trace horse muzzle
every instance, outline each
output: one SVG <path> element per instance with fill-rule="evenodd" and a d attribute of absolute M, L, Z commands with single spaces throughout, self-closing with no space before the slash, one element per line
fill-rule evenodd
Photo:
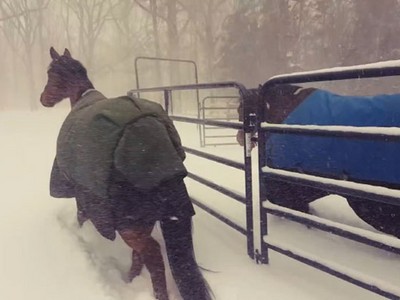
<path fill-rule="evenodd" d="M 41 104 L 45 107 L 53 107 L 54 105 L 55 104 L 47 100 L 46 102 L 46 98 L 44 94 L 42 92 L 40 99 Z"/>

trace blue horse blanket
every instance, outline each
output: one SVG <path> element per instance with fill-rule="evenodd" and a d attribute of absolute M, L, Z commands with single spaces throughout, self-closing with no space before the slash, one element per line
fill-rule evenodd
<path fill-rule="evenodd" d="M 271 134 L 266 144 L 267 163 L 270 167 L 303 172 L 307 174 L 313 174 L 335 178 L 347 178 L 360 182 L 368 182 L 400 184 L 400 142 L 392 142 L 330 137 L 284 134 Z M 287 116 L 282 124 L 311 125 L 323 125 L 389 127 L 400 127 L 400 94 L 366 97 L 337 95 L 323 90 L 316 90 L 311 94 Z"/>

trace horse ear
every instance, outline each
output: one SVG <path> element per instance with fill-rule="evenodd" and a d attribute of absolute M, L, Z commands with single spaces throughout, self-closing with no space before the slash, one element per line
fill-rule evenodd
<path fill-rule="evenodd" d="M 67 57 L 72 58 L 70 51 L 66 48 L 65 47 L 64 54 L 63 55 Z"/>
<path fill-rule="evenodd" d="M 57 52 L 52 46 L 50 49 L 50 55 L 53 60 L 59 59 L 60 57 L 60 56 Z"/>

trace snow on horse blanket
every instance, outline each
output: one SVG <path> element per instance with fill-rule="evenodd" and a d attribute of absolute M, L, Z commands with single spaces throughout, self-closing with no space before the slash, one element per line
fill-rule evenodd
<path fill-rule="evenodd" d="M 183 179 L 187 174 L 183 161 L 186 155 L 181 145 L 180 138 L 172 122 L 159 104 L 147 100 L 125 96 L 112 99 L 108 99 L 97 91 L 93 90 L 84 95 L 74 106 L 61 127 L 57 142 L 57 152 L 51 175 L 50 190 L 51 195 L 55 197 L 76 197 L 78 205 L 85 205 L 91 199 L 96 202 L 91 219 L 102 234 L 107 237 L 111 236 L 105 231 L 114 232 L 107 223 L 112 219 L 115 196 L 113 192 L 119 189 L 115 186 L 121 178 L 126 184 L 121 192 L 123 194 L 133 191 L 146 196 L 164 183 L 176 179 Z M 194 214 L 187 204 L 187 214 Z M 137 212 L 132 213 L 139 213 L 140 205 L 137 205 Z M 141 201 L 140 197 L 136 197 L 136 201 Z"/>
<path fill-rule="evenodd" d="M 267 164 L 271 167 L 342 179 L 349 179 L 359 182 L 366 182 L 399 185 L 400 181 L 400 142 L 390 142 L 332 137 L 280 134 L 271 134 L 266 145 Z M 284 120 L 282 124 L 311 125 L 369 126 L 376 127 L 400 127 L 400 94 L 371 96 L 373 97 L 347 96 L 337 95 L 327 91 L 316 89 L 301 102 Z"/>

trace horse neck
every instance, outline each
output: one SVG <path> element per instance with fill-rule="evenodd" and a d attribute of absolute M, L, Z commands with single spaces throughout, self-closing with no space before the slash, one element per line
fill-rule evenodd
<path fill-rule="evenodd" d="M 94 87 L 90 80 L 88 79 L 81 81 L 73 86 L 72 88 L 71 86 L 70 97 L 71 107 L 73 107 L 81 98 L 83 93 L 90 89 L 94 89 Z"/>

